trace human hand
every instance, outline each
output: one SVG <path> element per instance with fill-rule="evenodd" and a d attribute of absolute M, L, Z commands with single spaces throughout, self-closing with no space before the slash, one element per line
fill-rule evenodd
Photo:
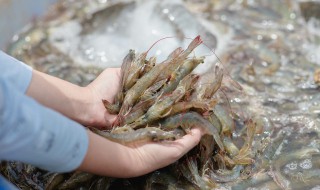
<path fill-rule="evenodd" d="M 190 133 L 177 140 L 173 142 L 153 142 L 142 144 L 144 143 L 137 143 L 130 146 L 131 149 L 129 150 L 131 154 L 130 161 L 128 158 L 127 161 L 130 167 L 127 172 L 122 174 L 124 178 L 125 177 L 134 177 L 146 174 L 155 170 L 169 165 L 173 163 L 179 159 L 188 152 L 194 147 L 198 144 L 201 138 L 204 133 L 200 128 L 194 128 L 190 130 Z"/>
<path fill-rule="evenodd" d="M 96 79 L 85 88 L 89 93 L 91 98 L 90 99 L 91 101 L 88 112 L 89 114 L 86 120 L 87 120 L 86 124 L 95 127 L 110 127 L 117 115 L 113 115 L 107 112 L 102 102 L 102 99 L 108 100 L 109 102 L 113 102 L 115 96 L 120 89 L 120 78 L 121 80 L 120 68 L 108 68 L 103 71 Z"/>
<path fill-rule="evenodd" d="M 33 98 L 43 105 L 52 109 L 84 125 L 88 126 L 103 127 L 110 126 L 116 116 L 107 113 L 103 105 L 102 100 L 103 98 L 113 103 L 113 98 L 119 90 L 120 78 L 120 68 L 110 68 L 105 70 L 90 84 L 86 87 L 81 87 L 66 81 L 35 70 L 32 71 L 32 79 L 26 93 L 29 96 Z"/>
<path fill-rule="evenodd" d="M 108 140 L 89 131 L 88 133 L 89 137 L 89 145 L 87 153 L 81 165 L 78 169 L 84 171 L 104 176 L 125 178 L 143 175 L 155 170 L 166 166 L 174 162 L 180 158 L 195 146 L 198 144 L 203 134 L 200 128 L 192 128 L 191 133 L 184 136 L 182 138 L 172 142 L 163 142 L 159 143 L 153 142 L 139 142 L 131 144 L 127 146 L 122 145 Z"/>

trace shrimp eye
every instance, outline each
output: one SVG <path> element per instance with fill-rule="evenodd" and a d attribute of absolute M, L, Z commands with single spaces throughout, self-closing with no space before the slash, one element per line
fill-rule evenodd
<path fill-rule="evenodd" d="M 152 141 L 156 142 L 160 140 L 159 139 L 156 133 L 151 133 L 151 137 Z"/>
<path fill-rule="evenodd" d="M 152 141 L 158 141 L 159 140 L 156 132 L 154 131 L 150 131 L 149 134 Z"/>

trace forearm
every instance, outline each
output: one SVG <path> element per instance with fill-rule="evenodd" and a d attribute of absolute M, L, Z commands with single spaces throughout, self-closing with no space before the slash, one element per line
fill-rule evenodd
<path fill-rule="evenodd" d="M 26 92 L 27 95 L 33 98 L 45 106 L 51 108 L 76 121 L 85 125 L 90 125 L 90 119 L 89 110 L 86 110 L 86 108 L 90 108 L 90 104 L 92 104 L 92 98 L 89 93 L 87 88 L 81 87 L 60 79 L 34 70 L 32 72 L 32 78 L 29 86 Z"/>
<path fill-rule="evenodd" d="M 16 160 L 31 164 L 47 170 L 58 172 L 66 172 L 71 171 L 77 168 L 83 160 L 88 147 L 88 137 L 85 129 L 79 124 L 46 107 L 42 106 L 31 98 L 18 91 L 8 82 L 0 80 L 0 160 Z"/>
<path fill-rule="evenodd" d="M 89 131 L 88 130 L 89 143 L 88 150 L 82 164 L 80 165 L 79 170 L 88 172 L 104 176 L 124 178 L 134 177 L 143 175 L 157 169 L 165 166 L 171 163 L 168 159 L 164 159 L 168 155 L 159 153 L 159 160 L 155 160 L 152 158 L 148 158 L 148 155 L 145 156 L 143 146 L 148 146 L 151 144 L 140 144 L 135 147 L 135 145 L 130 146 L 126 146 L 106 139 Z M 162 160 L 161 157 L 164 157 Z"/>
<path fill-rule="evenodd" d="M 80 165 L 79 170 L 88 172 L 104 176 L 117 177 L 132 177 L 132 173 L 128 171 L 130 167 L 128 163 L 129 161 L 130 153 L 129 148 L 117 143 L 110 141 L 99 136 L 89 131 L 88 130 L 89 143 L 88 150 L 82 164 Z"/>

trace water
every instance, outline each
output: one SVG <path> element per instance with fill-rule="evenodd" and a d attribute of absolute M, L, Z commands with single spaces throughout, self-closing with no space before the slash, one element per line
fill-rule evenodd
<path fill-rule="evenodd" d="M 21 37 L 9 48 L 9 52 L 40 70 L 80 85 L 87 85 L 105 67 L 120 67 L 122 59 L 129 49 L 145 52 L 157 40 L 164 37 L 175 36 L 175 38 L 166 39 L 156 44 L 149 53 L 162 59 L 177 46 L 185 47 L 189 40 L 185 38 L 202 34 L 206 44 L 215 51 L 227 72 L 233 79 L 241 84 L 244 90 L 240 93 L 234 89 L 228 89 L 227 96 L 233 111 L 239 118 L 253 118 L 260 128 L 261 132 L 255 136 L 254 145 L 255 163 L 245 170 L 238 181 L 217 185 L 221 189 L 319 189 L 320 181 L 320 154 L 319 127 L 320 99 L 318 83 L 314 76 L 316 69 L 320 67 L 320 18 L 305 17 L 305 10 L 298 1 L 268 1 L 258 0 L 220 1 L 189 0 L 185 1 L 124 1 L 118 4 L 113 1 L 95 1 L 90 5 L 86 2 L 64 4 L 72 13 L 61 12 L 59 18 L 51 19 L 46 26 L 39 21 L 39 31 L 27 30 L 27 37 L 33 36 L 32 40 Z M 141 189 L 151 176 L 150 175 L 124 181 L 118 180 L 110 187 L 126 189 L 134 188 Z M 199 55 L 207 55 L 206 63 L 196 70 L 200 73 L 208 72 L 217 59 L 207 47 L 203 46 L 194 54 Z M 173 171 L 167 172 L 171 168 L 159 171 L 165 179 L 176 180 Z M 176 187 L 191 187 L 181 181 L 177 181 Z M 242 142 L 238 131 L 232 136 Z M 32 47 L 32 51 L 27 53 L 23 49 Z M 162 183 L 153 185 L 168 188 Z M 91 7 L 85 10 L 80 7 Z M 44 40 L 42 34 L 48 36 Z"/>
<path fill-rule="evenodd" d="M 301 17 L 297 2 L 291 1 L 286 3 L 269 3 L 265 1 L 252 1 L 252 6 L 244 2 L 232 3 L 227 7 L 216 10 L 216 14 L 210 15 L 215 20 L 220 21 L 235 29 L 236 33 L 234 39 L 230 43 L 226 54 L 225 63 L 230 65 L 231 75 L 239 81 L 245 89 L 251 100 L 249 100 L 251 107 L 241 109 L 250 109 L 258 114 L 268 116 L 274 128 L 270 131 L 272 139 L 280 133 L 286 133 L 274 156 L 270 157 L 269 165 L 263 168 L 259 168 L 259 162 L 261 158 L 257 157 L 256 172 L 266 172 L 271 179 L 261 180 L 261 184 L 243 182 L 233 185 L 233 189 L 248 189 L 252 188 L 261 189 L 276 189 L 280 188 L 289 189 L 305 189 L 317 187 L 319 178 L 310 174 L 318 172 L 318 167 L 313 164 L 316 160 L 313 155 L 319 155 L 319 122 L 317 108 L 319 99 L 318 92 L 318 87 L 315 83 L 313 76 L 320 63 L 318 58 L 319 48 L 318 34 L 320 29 L 318 25 L 319 20 L 313 19 L 306 21 Z M 309 149 L 316 149 L 304 155 L 299 154 L 298 150 Z M 278 13 L 280 17 L 270 17 L 273 11 Z M 256 12 L 263 7 L 264 11 L 260 13 Z"/>
<path fill-rule="evenodd" d="M 159 1 L 130 2 L 120 3 L 103 10 L 96 12 L 86 23 L 82 23 L 74 19 L 56 27 L 50 28 L 50 40 L 53 45 L 70 56 L 80 65 L 87 66 L 93 64 L 100 67 L 115 67 L 121 65 L 121 61 L 128 51 L 128 49 L 133 49 L 139 52 L 147 50 L 155 42 L 161 38 L 180 35 L 178 37 L 165 40 L 165 41 L 157 43 L 150 53 L 158 57 L 159 61 L 164 60 L 171 51 L 178 46 L 186 46 L 190 41 L 183 38 L 186 37 L 192 38 L 197 35 L 206 31 L 204 27 L 200 28 L 196 26 L 203 26 L 194 21 L 186 23 L 185 16 L 191 17 L 187 20 L 191 19 L 196 20 L 191 14 L 181 15 L 185 12 L 185 8 L 181 6 L 181 2 L 177 1 L 173 3 L 170 1 L 164 1 L 160 3 Z M 204 38 L 212 39 L 209 45 L 214 48 L 216 47 L 215 36 L 209 32 Z M 194 26 L 186 26 L 191 23 L 194 23 Z M 204 54 L 210 52 L 202 50 Z M 176 22 L 183 25 L 175 25 Z"/>

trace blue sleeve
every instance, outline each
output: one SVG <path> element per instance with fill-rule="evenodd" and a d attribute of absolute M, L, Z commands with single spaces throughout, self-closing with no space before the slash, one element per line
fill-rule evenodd
<path fill-rule="evenodd" d="M 17 71 L 11 71 L 0 63 L 0 71 L 3 69 L 12 73 L 16 73 L 18 71 L 22 72 L 20 77 L 15 78 L 8 74 L 8 78 L 0 77 L 0 160 L 12 160 L 19 161 L 37 166 L 43 169 L 55 172 L 67 172 L 76 169 L 82 162 L 87 151 L 88 145 L 88 136 L 84 127 L 77 123 L 69 119 L 55 111 L 43 106 L 31 98 L 25 95 L 24 92 L 30 81 L 31 75 L 23 72 L 31 72 L 31 69 L 21 68 L 18 67 L 25 67 L 21 65 L 17 66 L 17 63 L 12 62 L 12 69 L 17 69 Z M 4 60 L 2 57 L 0 60 Z"/>
<path fill-rule="evenodd" d="M 0 190 L 18 190 L 18 188 L 16 187 L 8 181 L 2 176 L 0 174 Z"/>
<path fill-rule="evenodd" d="M 23 63 L 8 55 L 1 51 L 0 52 L 0 80 L 4 80 L 8 82 L 9 82 L 21 92 L 25 93 L 25 92 L 29 85 L 32 75 L 32 71 L 31 67 Z"/>

